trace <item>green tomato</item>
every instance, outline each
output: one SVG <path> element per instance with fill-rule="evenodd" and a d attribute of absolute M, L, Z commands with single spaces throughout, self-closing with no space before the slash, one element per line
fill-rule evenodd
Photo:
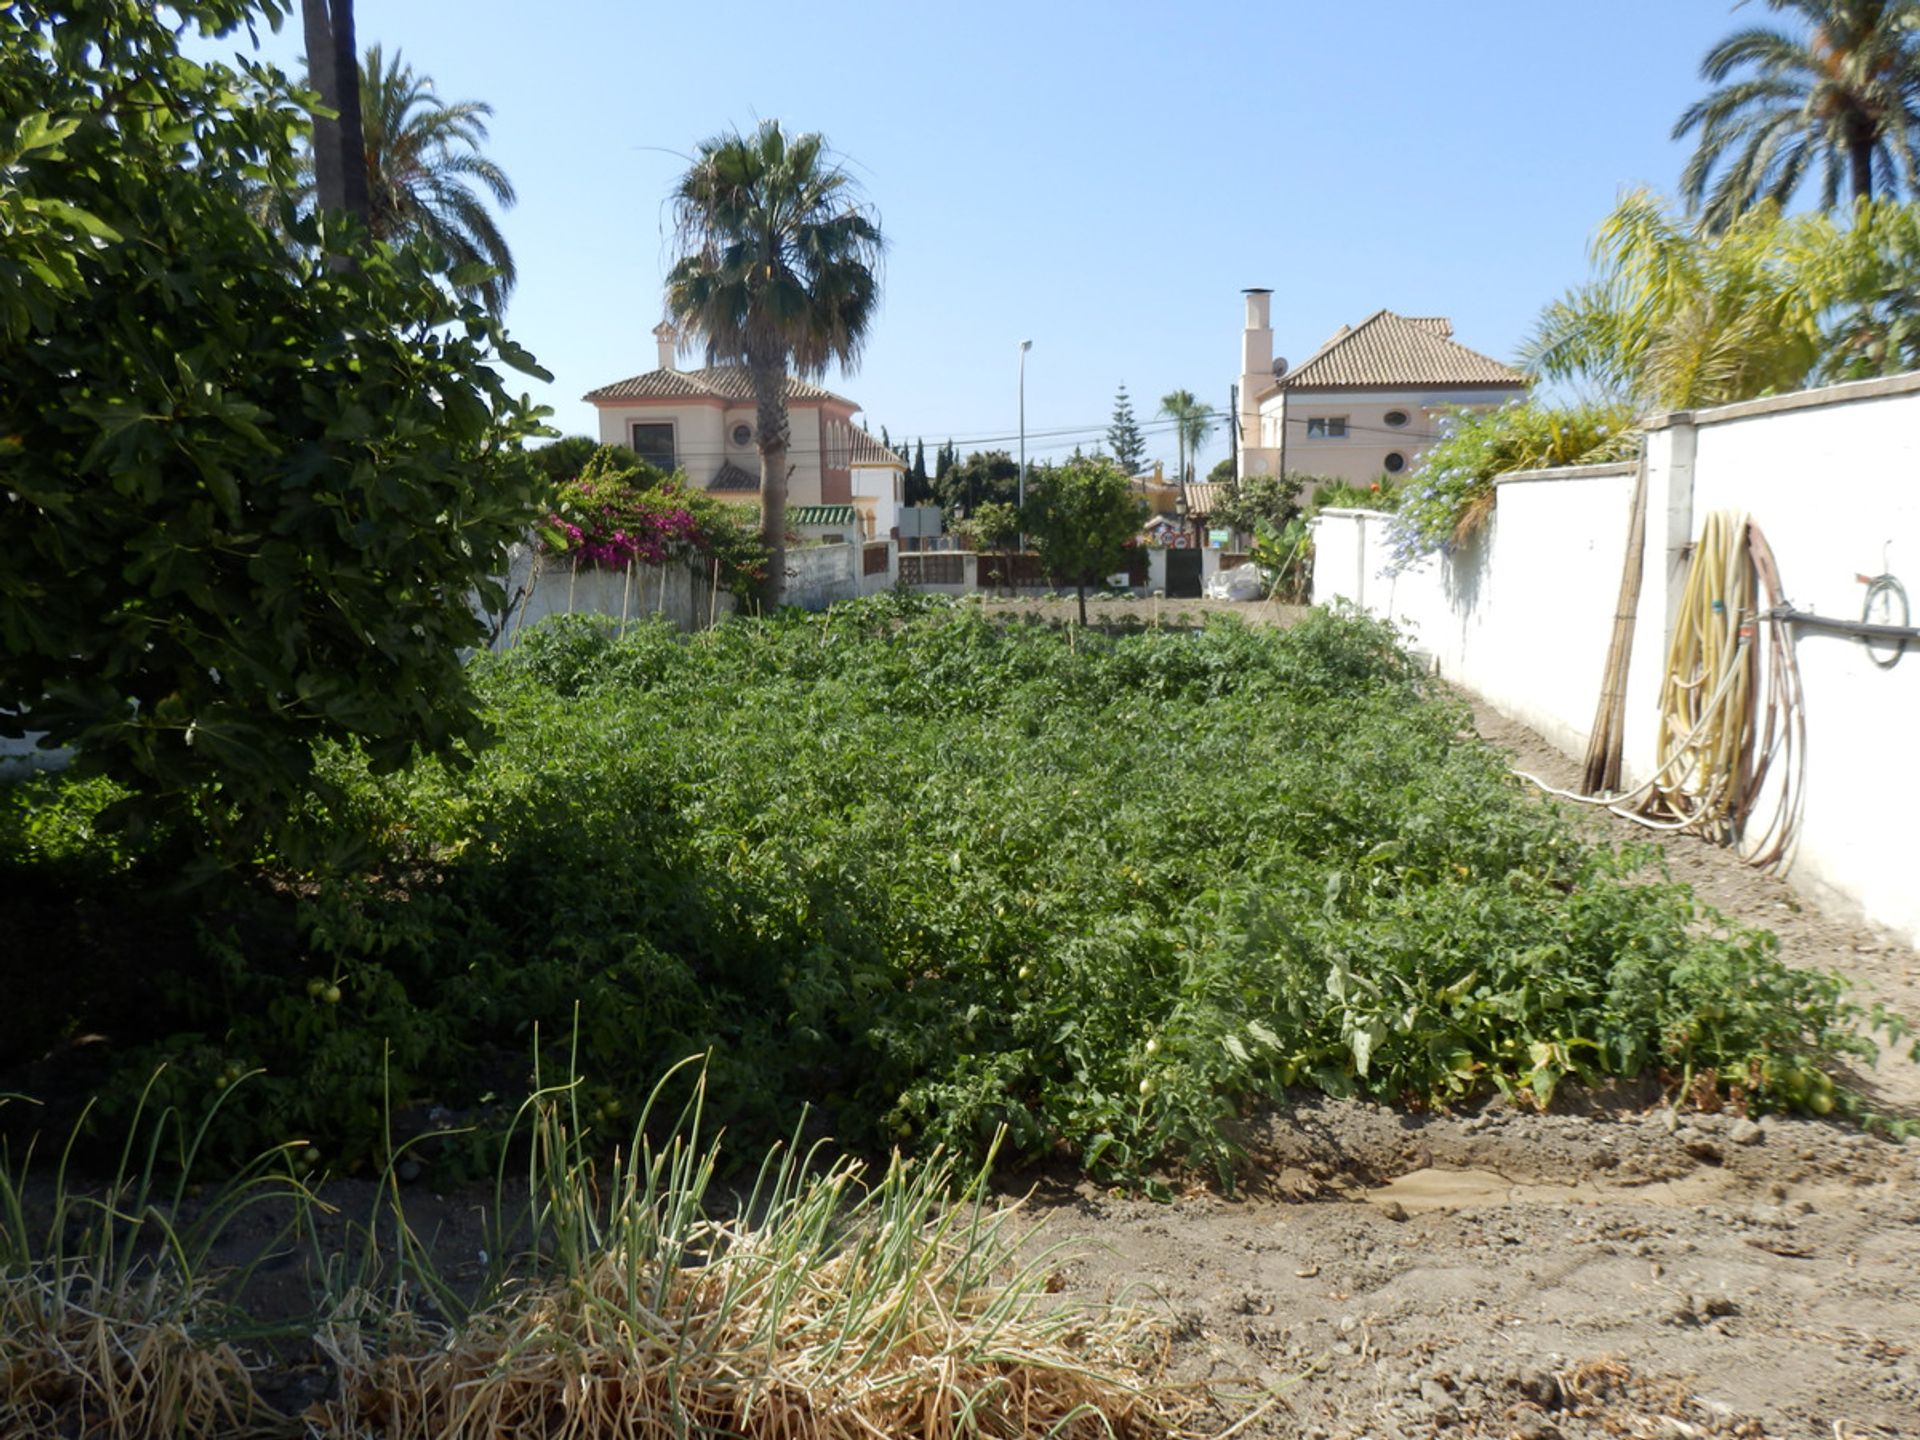
<path fill-rule="evenodd" d="M 1158 1037 L 1148 1039 L 1145 1045 L 1145 1054 L 1150 1058 L 1155 1056 L 1159 1053 L 1161 1046 Z"/>
<path fill-rule="evenodd" d="M 340 986 L 331 984 L 326 986 L 322 992 L 321 997 L 327 1005 L 338 1005 L 342 998 L 342 992 Z"/>
<path fill-rule="evenodd" d="M 1141 1079 L 1138 1089 L 1142 1099 L 1150 1098 L 1155 1092 L 1156 1086 L 1152 1077 Z"/>

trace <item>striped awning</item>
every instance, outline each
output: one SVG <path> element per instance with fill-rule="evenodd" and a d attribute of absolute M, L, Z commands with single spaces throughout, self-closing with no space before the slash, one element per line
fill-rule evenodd
<path fill-rule="evenodd" d="M 857 523 L 857 511 L 852 505 L 844 504 L 828 505 L 806 505 L 790 507 L 787 513 L 787 521 L 790 526 L 800 527 L 852 526 Z"/>

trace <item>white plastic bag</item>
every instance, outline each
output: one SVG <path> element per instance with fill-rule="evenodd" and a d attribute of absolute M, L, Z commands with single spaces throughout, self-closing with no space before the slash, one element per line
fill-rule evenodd
<path fill-rule="evenodd" d="M 1267 589 L 1256 566 L 1249 563 L 1216 573 L 1207 583 L 1205 591 L 1206 598 L 1214 600 L 1249 601 L 1263 599 Z"/>

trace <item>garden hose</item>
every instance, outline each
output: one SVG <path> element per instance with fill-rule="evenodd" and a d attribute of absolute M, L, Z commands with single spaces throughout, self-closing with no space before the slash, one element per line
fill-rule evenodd
<path fill-rule="evenodd" d="M 1720 511 L 1709 514 L 1694 550 L 1661 685 L 1655 771 L 1644 784 L 1622 795 L 1592 796 L 1555 788 L 1521 771 L 1521 777 L 1559 797 L 1605 806 L 1618 815 L 1654 830 L 1696 833 L 1740 848 L 1744 860 L 1759 866 L 1779 866 L 1789 858 L 1802 802 L 1804 770 L 1804 720 L 1802 695 L 1791 627 L 1757 606 L 1757 592 L 1764 584 L 1772 609 L 1782 606 L 1777 565 L 1763 534 L 1744 513 Z M 1772 805 L 1757 832 L 1750 822 L 1763 799 Z M 1768 632 L 1764 664 L 1755 641 L 1762 623 Z"/>

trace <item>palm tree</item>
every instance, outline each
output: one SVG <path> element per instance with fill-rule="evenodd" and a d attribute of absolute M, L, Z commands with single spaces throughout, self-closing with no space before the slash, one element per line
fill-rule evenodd
<path fill-rule="evenodd" d="M 1809 27 L 1804 35 L 1758 25 L 1740 30 L 1710 49 L 1702 64 L 1702 77 L 1718 88 L 1686 110 L 1672 132 L 1676 140 L 1698 131 L 1698 144 L 1682 175 L 1682 193 L 1711 229 L 1765 199 L 1784 206 L 1817 161 L 1820 168 L 1820 209 L 1832 209 L 1840 197 L 1843 175 L 1852 199 L 1870 198 L 1879 187 L 1920 189 L 1912 135 L 1920 119 L 1920 0 L 1766 0 L 1772 10 L 1794 12 Z"/>
<path fill-rule="evenodd" d="M 820 377 L 831 362 L 849 369 L 856 366 L 877 308 L 884 238 L 854 179 L 834 160 L 823 137 L 814 132 L 789 135 L 771 119 L 746 136 L 734 131 L 704 141 L 672 196 L 680 255 L 667 277 L 667 307 L 688 343 L 702 342 L 708 362 L 745 365 L 757 405 L 757 439 L 761 463 L 762 537 L 770 556 L 765 594 L 769 608 L 778 604 L 784 585 L 789 426 L 786 402 L 789 370 L 803 379 Z"/>
<path fill-rule="evenodd" d="M 359 77 L 361 125 L 366 161 L 367 223 L 374 238 L 397 243 L 418 235 L 444 250 L 454 269 L 480 263 L 494 273 L 472 284 L 490 310 L 500 311 L 517 278 L 511 252 L 484 200 L 471 187 L 476 182 L 502 209 L 512 207 L 518 197 L 503 171 L 480 152 L 492 106 L 479 101 L 443 102 L 435 95 L 432 77 L 416 74 L 396 51 L 389 61 L 378 45 L 367 48 Z M 303 158 L 303 184 L 293 197 L 297 205 L 315 197 L 315 161 L 312 153 Z M 261 196 L 263 210 L 271 197 Z"/>
<path fill-rule="evenodd" d="M 1190 480 L 1190 462 L 1197 460 L 1199 448 L 1218 423 L 1214 408 L 1201 403 L 1189 391 L 1181 389 L 1164 396 L 1160 403 L 1159 415 L 1174 421 L 1179 449 L 1179 483 L 1184 487 Z"/>
<path fill-rule="evenodd" d="M 1771 201 L 1733 217 L 1718 233 L 1702 234 L 1676 217 L 1647 192 L 1632 192 L 1601 225 L 1594 243 L 1595 278 L 1546 307 L 1521 359 L 1535 376 L 1577 384 L 1591 402 L 1671 410 L 1723 403 L 1799 388 L 1821 353 L 1820 318 L 1826 304 L 1809 281 L 1806 248 L 1836 229 L 1827 217 L 1814 215 L 1786 221 Z"/>

